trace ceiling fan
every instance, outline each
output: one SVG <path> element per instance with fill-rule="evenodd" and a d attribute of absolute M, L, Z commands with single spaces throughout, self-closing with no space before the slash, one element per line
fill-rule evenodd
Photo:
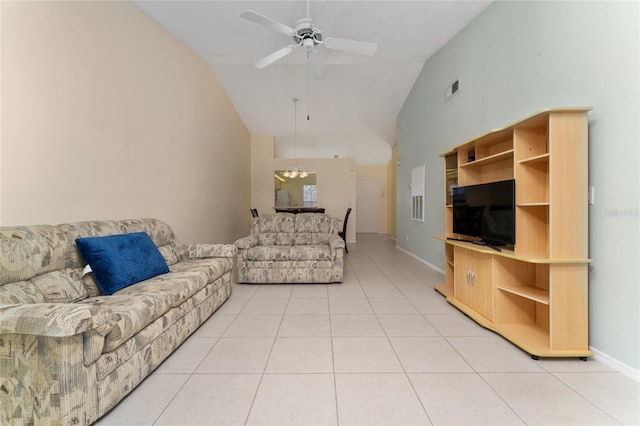
<path fill-rule="evenodd" d="M 292 37 L 294 44 L 288 45 L 253 63 L 256 68 L 261 69 L 273 63 L 289 54 L 299 47 L 304 47 L 307 52 L 307 59 L 312 74 L 316 80 L 324 79 L 326 73 L 315 46 L 323 45 L 327 48 L 357 54 L 371 56 L 376 53 L 377 47 L 376 43 L 339 38 L 324 37 L 321 30 L 314 26 L 314 20 L 309 17 L 309 5 L 307 1 L 307 18 L 300 19 L 291 27 L 250 10 L 242 12 L 240 16 L 250 21 L 282 33 Z"/>

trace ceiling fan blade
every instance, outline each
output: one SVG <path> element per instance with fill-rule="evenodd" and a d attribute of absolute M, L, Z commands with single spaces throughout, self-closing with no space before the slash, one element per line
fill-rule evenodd
<path fill-rule="evenodd" d="M 376 53 L 377 47 L 377 43 L 359 41 L 347 39 L 337 38 L 326 38 L 324 41 L 326 47 L 332 49 L 363 55 L 371 56 Z"/>
<path fill-rule="evenodd" d="M 240 16 L 243 18 L 258 24 L 290 36 L 295 35 L 295 31 L 293 28 L 257 13 L 251 10 L 243 11 Z"/>
<path fill-rule="evenodd" d="M 254 63 L 254 67 L 261 69 L 269 65 L 287 55 L 291 53 L 299 45 L 288 45 L 259 60 Z"/>
<path fill-rule="evenodd" d="M 321 61 L 320 56 L 315 50 L 310 50 L 307 54 L 308 59 L 311 72 L 315 80 L 321 80 L 325 78 L 326 74 L 325 69 Z"/>

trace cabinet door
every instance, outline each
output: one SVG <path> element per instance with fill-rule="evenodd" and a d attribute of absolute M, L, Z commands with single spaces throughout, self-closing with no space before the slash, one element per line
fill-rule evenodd
<path fill-rule="evenodd" d="M 473 309 L 488 319 L 493 320 L 493 300 L 492 296 L 493 276 L 493 256 L 484 253 L 472 252 L 473 262 L 473 267 L 471 277 L 473 293 Z"/>
<path fill-rule="evenodd" d="M 461 247 L 456 247 L 454 256 L 455 262 L 455 271 L 454 292 L 455 298 L 485 317 L 491 320 L 493 316 L 492 299 L 492 265 L 493 259 L 491 255 L 465 249 Z"/>
<path fill-rule="evenodd" d="M 473 308 L 473 295 L 470 277 L 473 264 L 472 252 L 468 250 L 459 247 L 455 247 L 454 256 L 455 262 L 454 285 L 454 295 L 457 300 L 472 308 Z"/>

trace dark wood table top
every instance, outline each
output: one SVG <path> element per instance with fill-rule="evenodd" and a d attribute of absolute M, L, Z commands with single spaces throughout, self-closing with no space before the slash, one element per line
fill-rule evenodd
<path fill-rule="evenodd" d="M 325 213 L 325 208 L 315 207 L 275 207 L 275 211 L 277 212 L 294 213 L 292 214 L 305 213 Z"/>

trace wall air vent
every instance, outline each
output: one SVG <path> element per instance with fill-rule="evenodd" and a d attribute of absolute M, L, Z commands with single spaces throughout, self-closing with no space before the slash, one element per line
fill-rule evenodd
<path fill-rule="evenodd" d="M 460 83 L 460 79 L 458 79 L 448 86 L 446 91 L 445 98 L 447 101 L 449 100 L 460 91 L 461 86 Z"/>

